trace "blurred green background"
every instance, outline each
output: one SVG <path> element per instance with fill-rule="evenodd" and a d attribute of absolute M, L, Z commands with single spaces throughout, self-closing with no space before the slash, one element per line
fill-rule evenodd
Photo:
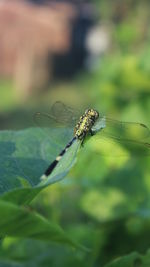
<path fill-rule="evenodd" d="M 18 13 L 13 11 L 13 7 L 6 1 L 6 7 L 0 12 L 0 20 L 4 21 L 0 27 L 2 41 L 0 48 L 0 126 L 1 130 L 8 129 L 26 128 L 33 125 L 32 119 L 34 112 L 47 108 L 55 100 L 62 100 L 68 104 L 80 107 L 85 102 L 113 118 L 126 121 L 136 121 L 144 123 L 150 127 L 150 27 L 149 15 L 150 5 L 149 1 L 136 1 L 132 0 L 124 1 L 97 0 L 89 2 L 84 11 L 83 3 L 77 2 L 75 8 L 71 3 L 59 6 L 58 1 L 54 11 L 58 8 L 58 12 L 55 16 L 46 14 L 47 4 L 51 12 L 51 6 L 47 3 L 36 4 L 36 10 L 31 12 L 29 19 L 24 20 L 16 19 L 18 25 L 24 25 L 24 34 L 27 39 L 25 43 L 19 31 L 19 26 L 14 30 L 13 25 L 7 24 L 2 15 L 4 11 L 15 13 L 17 19 Z M 123 157 L 114 157 L 110 155 L 106 157 L 100 156 L 101 150 L 100 143 L 95 144 L 94 139 L 85 144 L 84 148 L 80 150 L 76 164 L 65 179 L 61 182 L 46 189 L 32 202 L 31 207 L 49 219 L 58 223 L 76 240 L 91 248 L 91 253 L 86 253 L 70 249 L 61 245 L 56 245 L 37 241 L 6 238 L 1 242 L 0 256 L 2 263 L 1 267 L 6 265 L 5 260 L 18 262 L 18 267 L 21 262 L 26 262 L 26 266 L 104 266 L 113 260 L 135 251 L 144 254 L 150 249 L 150 158 L 127 155 Z M 78 8 L 94 18 L 94 22 L 97 27 L 96 37 L 93 42 L 89 37 L 89 45 L 92 50 L 92 57 L 86 50 L 86 55 L 77 67 L 73 75 L 67 71 L 63 76 L 60 68 L 56 77 L 54 73 L 54 67 L 57 61 L 58 66 L 65 62 L 65 54 L 70 45 L 70 36 L 72 29 L 69 24 L 77 14 Z M 32 3 L 12 1 L 14 6 L 20 5 L 20 10 L 25 14 Z M 39 25 L 38 18 L 44 19 L 41 28 L 43 35 L 38 32 L 33 38 L 33 42 L 29 41 L 35 28 Z M 81 44 L 75 58 L 70 56 L 69 63 L 71 67 L 77 56 L 82 56 L 85 52 Z M 55 24 L 53 20 L 60 24 L 57 29 L 43 32 L 44 23 L 47 28 Z M 140 261 L 131 265 L 111 265 L 114 266 L 150 266 L 150 262 L 144 265 Z M 31 17 L 37 24 L 29 27 Z M 49 26 L 46 19 L 53 18 Z M 7 35 L 8 27 L 13 36 Z M 80 39 L 80 33 L 74 36 Z M 43 12 L 38 14 L 34 16 L 34 12 Z M 83 25 L 77 24 L 77 29 Z M 56 38 L 61 33 L 63 37 Z M 53 36 L 49 39 L 48 34 Z"/>

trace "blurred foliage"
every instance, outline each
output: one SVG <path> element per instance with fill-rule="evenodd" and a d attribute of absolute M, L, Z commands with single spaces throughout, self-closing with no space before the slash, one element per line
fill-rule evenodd
<path fill-rule="evenodd" d="M 97 146 L 92 139 L 84 145 L 79 154 L 77 164 L 73 168 L 66 179 L 61 182 L 43 190 L 29 206 L 34 209 L 51 222 L 61 225 L 73 240 L 91 248 L 91 252 L 76 251 L 62 245 L 55 245 L 51 243 L 27 238 L 23 239 L 6 237 L 0 240 L 0 256 L 1 266 L 44 266 L 78 266 L 135 267 L 150 267 L 150 254 L 148 250 L 150 246 L 150 157 L 131 157 L 129 153 L 122 157 L 104 157 L 97 153 Z M 74 88 L 76 88 L 80 99 L 80 92 L 87 98 L 90 105 L 95 107 L 103 113 L 120 120 L 131 121 L 139 121 L 150 126 L 150 50 L 149 40 L 150 36 L 149 27 L 149 1 L 103 1 L 96 1 L 101 20 L 105 22 L 110 26 L 112 33 L 112 45 L 106 56 L 100 57 L 97 69 L 90 74 L 82 73 L 71 83 L 55 84 L 55 89 L 64 88 L 74 96 Z M 14 96 L 11 83 L 0 81 L 0 110 L 7 118 L 7 128 L 16 119 L 20 111 L 24 109 L 35 110 L 35 99 L 27 103 L 17 102 Z M 49 90 L 43 94 L 39 101 L 43 105 L 48 103 L 52 92 Z M 15 109 L 19 112 L 14 116 Z M 58 147 L 56 153 L 60 151 Z"/>

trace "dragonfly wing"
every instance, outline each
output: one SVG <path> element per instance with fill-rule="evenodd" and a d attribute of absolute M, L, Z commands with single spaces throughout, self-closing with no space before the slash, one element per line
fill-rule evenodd
<path fill-rule="evenodd" d="M 113 138 L 124 141 L 143 141 L 150 137 L 150 130 L 145 124 L 133 122 L 123 122 L 115 120 L 109 119 L 111 118 L 106 118 L 106 126 L 104 130 L 105 134 L 107 134 Z"/>
<path fill-rule="evenodd" d="M 73 129 L 76 123 L 77 119 L 79 119 L 79 111 L 70 107 L 66 105 L 62 102 L 60 101 L 56 101 L 51 107 L 49 112 L 39 112 L 35 113 L 33 118 L 34 122 L 35 125 L 39 127 L 42 132 L 50 139 L 59 146 L 59 144 L 61 148 L 63 143 L 65 146 L 64 142 L 68 143 L 68 141 L 72 138 L 73 134 Z M 59 126 L 59 132 L 58 129 L 57 129 Z M 59 141 L 61 140 L 62 142 Z"/>
<path fill-rule="evenodd" d="M 80 112 L 79 111 L 71 107 L 66 105 L 60 101 L 56 101 L 52 106 L 50 110 L 50 114 L 54 119 L 56 122 L 62 125 L 66 125 L 71 126 L 69 125 L 73 126 L 76 122 L 80 115 L 79 116 Z"/>
<path fill-rule="evenodd" d="M 38 112 L 34 114 L 34 123 L 45 136 L 46 138 L 46 142 L 51 142 L 53 146 L 57 146 L 61 148 L 61 147 L 65 146 L 72 137 L 73 133 L 73 128 L 69 127 L 61 127 L 58 129 L 59 124 L 54 124 L 54 120 L 52 116 L 48 113 L 40 112 Z"/>
<path fill-rule="evenodd" d="M 101 137 L 104 144 L 106 141 L 106 149 L 105 154 L 110 155 L 114 155 L 114 154 L 118 156 L 122 155 L 128 151 L 129 153 L 137 155 L 150 155 L 150 144 L 148 139 L 150 138 L 150 132 L 149 128 L 145 125 L 141 123 L 129 122 L 122 122 L 108 118 L 106 116 L 105 120 L 104 117 L 99 119 L 100 120 L 99 124 L 99 126 L 101 122 L 101 125 L 105 124 L 104 127 L 97 131 L 97 137 Z M 118 150 L 111 144 L 116 144 L 116 147 L 118 146 Z"/>
<path fill-rule="evenodd" d="M 52 123 L 55 118 L 51 115 L 49 113 L 43 112 L 36 112 L 33 116 L 34 124 L 39 127 L 44 128 L 48 128 L 53 125 L 52 124 Z"/>
<path fill-rule="evenodd" d="M 61 102 L 59 101 L 60 102 L 56 101 L 52 106 L 49 112 L 37 112 L 33 115 L 33 119 L 35 126 L 39 127 L 42 131 L 44 131 L 46 135 L 50 136 L 53 129 L 61 128 L 68 129 L 72 130 L 79 116 L 79 112 L 72 108 L 67 106 Z M 60 132 L 63 131 L 62 129 Z"/>

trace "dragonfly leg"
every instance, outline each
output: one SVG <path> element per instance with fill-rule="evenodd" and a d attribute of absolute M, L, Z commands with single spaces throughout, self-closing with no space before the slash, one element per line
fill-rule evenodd
<path fill-rule="evenodd" d="M 91 136 L 94 136 L 96 133 L 97 132 L 91 129 L 90 132 Z"/>
<path fill-rule="evenodd" d="M 84 147 L 84 138 L 81 142 L 81 147 Z"/>
<path fill-rule="evenodd" d="M 84 147 L 85 137 L 86 139 L 86 133 L 81 141 L 81 147 Z"/>

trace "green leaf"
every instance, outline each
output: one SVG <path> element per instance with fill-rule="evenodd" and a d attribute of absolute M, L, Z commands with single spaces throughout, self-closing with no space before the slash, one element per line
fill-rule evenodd
<path fill-rule="evenodd" d="M 105 265 L 105 267 L 149 267 L 150 265 L 150 252 L 149 250 L 145 256 L 144 254 L 144 256 L 136 252 L 132 252 L 131 254 L 121 257 L 115 260 L 110 263 Z"/>
<path fill-rule="evenodd" d="M 23 267 L 23 265 L 19 263 L 14 262 L 16 263 L 13 262 L 9 262 L 1 261 L 0 263 L 0 267 Z"/>
<path fill-rule="evenodd" d="M 85 253 L 84 253 L 80 251 L 80 258 L 79 256 L 79 252 L 78 250 L 74 251 L 69 247 L 67 246 L 55 244 L 51 244 L 51 242 L 45 242 L 37 240 L 31 239 L 25 239 L 6 237 L 1 244 L 0 249 L 0 263 L 7 262 L 11 262 L 10 267 L 12 266 L 17 267 L 19 263 L 20 264 L 19 266 L 25 267 L 29 266 L 30 267 L 53 266 L 57 267 L 62 266 L 71 266 L 73 267 L 80 266 L 84 267 L 85 257 Z"/>
<path fill-rule="evenodd" d="M 50 176 L 48 176 L 46 180 L 40 182 L 39 186 L 52 184 L 59 181 L 59 180 L 63 180 L 61 179 L 66 176 L 72 166 L 75 164 L 76 160 L 76 155 L 80 145 L 80 141 L 78 140 L 77 139 L 64 155 L 60 161 L 59 162 L 57 166 L 53 171 Z"/>
<path fill-rule="evenodd" d="M 40 240 L 56 242 L 60 243 L 67 244 L 73 247 L 83 248 L 70 239 L 60 227 L 55 223 L 50 222 L 36 212 L 24 207 L 20 207 L 11 203 L 6 201 L 0 200 L 0 236 L 2 237 L 7 235 L 8 236 L 13 237 L 28 238 Z"/>
<path fill-rule="evenodd" d="M 54 160 L 56 155 L 60 152 L 60 148 L 57 148 L 57 142 L 55 146 L 51 139 L 52 136 L 48 137 L 39 129 L 35 128 L 19 131 L 4 131 L 0 133 L 0 187 L 1 191 L 0 206 L 0 236 L 6 236 L 25 238 L 30 238 L 68 244 L 75 247 L 81 247 L 81 246 L 72 241 L 57 224 L 49 222 L 40 215 L 25 208 L 17 206 L 18 205 L 27 204 L 45 187 L 64 178 L 67 173 L 75 161 L 78 148 L 80 144 L 79 142 L 75 142 L 71 148 L 69 149 L 56 168 L 44 183 L 40 181 L 40 177 L 48 166 L 50 161 Z M 65 144 L 67 141 L 62 134 Z M 57 132 L 55 130 L 55 138 Z"/>
<path fill-rule="evenodd" d="M 11 191 L 4 193 L 0 198 L 1 199 L 7 201 L 13 202 L 13 203 L 18 205 L 29 204 L 32 200 L 43 188 L 44 187 L 38 187 L 36 188 L 25 188 L 15 189 Z"/>
<path fill-rule="evenodd" d="M 44 133 L 41 129 L 37 128 L 31 128 L 26 130 L 16 131 L 1 131 L 0 134 L 0 193 L 3 194 L 8 192 L 4 198 L 10 201 L 20 204 L 31 201 L 34 196 L 44 187 L 57 182 L 63 179 L 69 171 L 75 162 L 76 158 L 77 151 L 80 145 L 79 141 L 74 142 L 74 143 L 67 152 L 62 158 L 59 163 L 55 169 L 45 182 L 41 182 L 40 178 L 41 176 L 49 165 L 55 158 L 65 146 L 69 140 L 69 130 L 65 131 L 61 129 L 51 129 L 49 136 Z M 61 146 L 58 146 L 58 143 L 61 143 Z M 15 193 L 11 192 L 15 189 Z M 26 188 L 26 190 L 22 189 Z"/>

